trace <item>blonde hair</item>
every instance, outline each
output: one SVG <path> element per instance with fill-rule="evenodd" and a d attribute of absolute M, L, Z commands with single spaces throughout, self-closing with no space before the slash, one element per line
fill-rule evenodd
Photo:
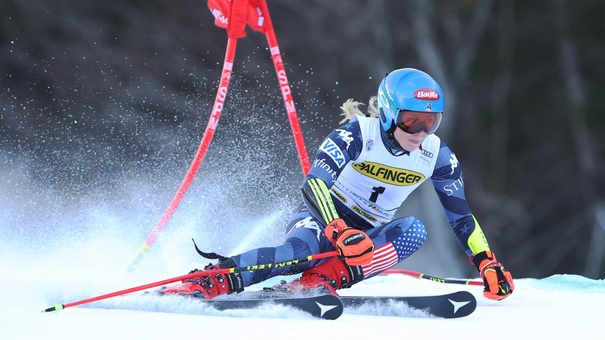
<path fill-rule="evenodd" d="M 372 96 L 369 101 L 367 111 L 365 114 L 360 108 L 360 106 L 365 104 L 355 100 L 349 99 L 344 102 L 340 108 L 342 112 L 341 115 L 345 117 L 338 123 L 341 124 L 348 122 L 354 115 L 360 115 L 368 117 L 372 117 L 379 118 L 379 111 L 377 105 L 377 96 Z"/>

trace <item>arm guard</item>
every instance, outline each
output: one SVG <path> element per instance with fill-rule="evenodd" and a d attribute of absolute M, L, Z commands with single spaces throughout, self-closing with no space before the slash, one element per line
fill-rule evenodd
<path fill-rule="evenodd" d="M 309 178 L 303 182 L 302 188 L 301 188 L 304 201 L 310 212 L 313 216 L 321 222 L 324 226 L 339 217 L 334 204 L 329 190 L 325 182 L 319 178 Z"/>
<path fill-rule="evenodd" d="M 477 254 L 485 251 L 489 251 L 490 249 L 487 239 L 475 217 L 473 215 L 474 229 L 470 235 L 467 240 L 467 244 L 472 253 L 473 254 Z"/>

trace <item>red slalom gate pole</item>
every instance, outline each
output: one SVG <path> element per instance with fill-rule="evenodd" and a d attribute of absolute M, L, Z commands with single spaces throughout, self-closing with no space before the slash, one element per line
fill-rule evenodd
<path fill-rule="evenodd" d="M 227 29 L 229 39 L 220 83 L 213 109 L 204 136 L 193 161 L 181 185 L 166 211 L 139 250 L 135 259 L 127 269 L 132 272 L 145 254 L 155 242 L 159 234 L 165 227 L 179 205 L 196 175 L 208 149 L 218 122 L 225 100 L 233 66 L 237 39 L 245 36 L 245 26 L 249 24 L 252 29 L 263 32 L 267 38 L 280 87 L 283 97 L 304 176 L 308 173 L 310 166 L 302 133 L 292 97 L 291 91 L 271 21 L 266 0 L 208 0 L 208 6 L 215 18 L 215 25 Z"/>
<path fill-rule="evenodd" d="M 276 73 L 285 105 L 293 135 L 296 147 L 299 157 L 304 177 L 310 169 L 310 165 L 302 132 L 295 107 L 290 88 L 279 47 L 277 41 L 273 28 L 272 27 L 265 32 L 267 38 Z M 269 14 L 267 10 L 267 17 Z"/>
<path fill-rule="evenodd" d="M 266 36 L 280 88 L 285 105 L 302 169 L 304 177 L 310 169 L 310 165 L 300 125 L 292 96 L 292 92 L 287 77 L 282 58 L 275 34 L 266 0 L 247 0 L 249 6 L 247 24 L 254 30 L 264 33 Z M 211 0 L 215 2 L 220 0 Z"/>
<path fill-rule="evenodd" d="M 197 277 L 204 275 L 227 274 L 246 271 L 253 271 L 293 265 L 304 262 L 312 261 L 339 255 L 337 251 L 333 251 L 311 255 L 306 257 L 279 262 L 240 267 L 216 269 L 200 271 L 159 281 L 130 288 L 82 300 L 64 304 L 54 304 L 41 312 L 58 312 L 66 308 L 77 306 L 111 298 L 164 285 Z"/>
<path fill-rule="evenodd" d="M 227 47 L 219 86 L 212 111 L 200 145 L 181 185 L 161 218 L 145 241 L 139 249 L 135 259 L 127 269 L 132 272 L 145 254 L 155 242 L 159 234 L 165 227 L 184 197 L 195 177 L 201 165 L 209 147 L 218 123 L 226 97 L 232 71 L 234 61 L 237 42 L 237 38 L 228 38 Z"/>
<path fill-rule="evenodd" d="M 403 269 L 389 269 L 382 272 L 381 274 L 402 274 L 407 275 L 440 283 L 460 284 L 467 285 L 482 286 L 485 284 L 481 281 L 474 280 L 454 279 L 448 279 L 440 278 L 421 273 L 409 270 Z"/>

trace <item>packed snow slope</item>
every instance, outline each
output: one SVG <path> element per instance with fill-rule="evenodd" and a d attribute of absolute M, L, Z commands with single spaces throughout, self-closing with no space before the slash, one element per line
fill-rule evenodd
<path fill-rule="evenodd" d="M 342 291 L 342 295 L 377 295 L 388 296 L 438 294 L 464 289 L 477 296 L 478 306 L 473 315 L 460 319 L 438 319 L 398 306 L 375 310 L 346 311 L 337 321 L 315 319 L 299 311 L 278 306 L 265 307 L 254 311 L 217 311 L 182 297 L 160 297 L 139 292 L 66 309 L 57 313 L 40 312 L 54 304 L 65 304 L 183 275 L 195 268 L 201 268 L 209 262 L 196 254 L 191 241 L 193 237 L 201 249 L 229 256 L 255 247 L 277 245 L 282 241 L 285 223 L 296 203 L 300 200 L 298 188 L 299 173 L 292 172 L 295 179 L 282 178 L 283 174 L 275 173 L 269 162 L 256 162 L 257 166 L 242 168 L 239 163 L 231 164 L 228 158 L 211 155 L 201 173 L 158 240 L 133 271 L 126 270 L 135 258 L 137 251 L 167 206 L 184 171 L 159 171 L 148 176 L 133 176 L 114 182 L 69 188 L 57 186 L 53 178 L 41 180 L 34 176 L 37 172 L 18 167 L 3 168 L 3 180 L 0 184 L 0 298 L 0 340 L 141 339 L 145 340 L 186 339 L 416 339 L 497 339 L 594 338 L 602 335 L 602 309 L 605 304 L 605 282 L 565 273 L 540 279 L 516 277 L 516 291 L 507 299 L 496 303 L 482 297 L 482 287 L 438 283 L 401 275 L 378 276 Z M 431 275 L 443 276 L 442 271 L 429 267 L 431 262 L 441 262 L 437 256 L 425 256 L 415 253 L 402 264 L 409 267 L 421 258 L 427 264 L 422 270 Z M 273 285 L 283 278 L 275 278 L 264 285 Z"/>
<path fill-rule="evenodd" d="M 216 311 L 191 299 L 179 297 L 161 297 L 150 294 L 134 293 L 66 309 L 60 312 L 42 313 L 41 311 L 55 303 L 64 304 L 178 276 L 187 273 L 176 258 L 173 264 L 177 270 L 142 269 L 133 273 L 125 270 L 128 257 L 122 258 L 123 268 L 115 257 L 119 247 L 106 237 L 104 246 L 93 247 L 90 243 L 86 252 L 75 244 L 64 244 L 59 246 L 76 251 L 56 251 L 57 243 L 31 249 L 20 243 L 21 249 L 2 247 L 0 279 L 0 299 L 3 307 L 0 312 L 0 340 L 31 339 L 278 339 L 361 339 L 400 338 L 433 339 L 441 338 L 458 339 L 471 338 L 500 339 L 593 338 L 601 333 L 602 309 L 605 304 L 605 282 L 574 275 L 562 274 L 540 279 L 516 278 L 516 291 L 510 298 L 496 303 L 482 297 L 482 287 L 439 283 L 397 274 L 376 277 L 341 292 L 342 295 L 419 295 L 444 293 L 463 289 L 471 292 L 478 298 L 478 307 L 472 315 L 459 319 L 439 319 L 401 307 L 393 307 L 376 310 L 367 309 L 345 312 L 338 320 L 332 321 L 316 319 L 296 310 L 280 306 L 269 306 L 254 310 Z M 97 259 L 96 264 L 89 261 L 93 257 Z M 277 283 L 278 278 L 265 284 Z"/>

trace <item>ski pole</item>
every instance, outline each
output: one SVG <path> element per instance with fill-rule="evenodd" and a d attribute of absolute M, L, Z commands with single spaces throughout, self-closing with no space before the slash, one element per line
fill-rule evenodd
<path fill-rule="evenodd" d="M 134 287 L 82 300 L 64 304 L 54 304 L 50 307 L 41 312 L 58 312 L 66 308 L 72 307 L 98 301 L 127 294 L 152 288 L 200 276 L 201 275 L 226 274 L 247 271 L 252 271 L 289 266 L 335 256 L 339 255 L 338 251 L 332 251 L 330 252 L 320 253 L 301 258 L 278 262 L 239 267 L 215 269 L 199 271 L 155 282 Z"/>
<path fill-rule="evenodd" d="M 482 286 L 484 285 L 482 281 L 473 280 L 455 279 L 447 279 L 436 277 L 429 275 L 409 270 L 403 269 L 389 269 L 382 272 L 381 274 L 401 274 L 413 276 L 419 278 L 441 283 L 460 284 L 467 285 Z"/>

